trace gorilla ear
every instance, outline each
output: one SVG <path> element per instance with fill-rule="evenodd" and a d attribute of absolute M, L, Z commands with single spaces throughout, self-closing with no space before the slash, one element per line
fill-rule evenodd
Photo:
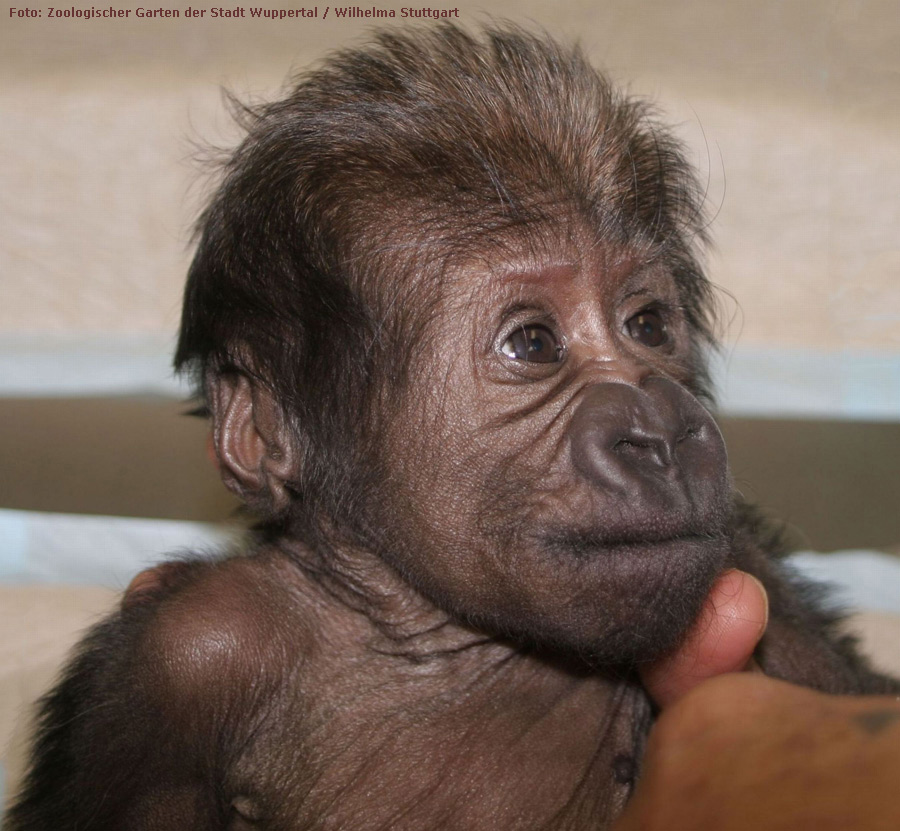
<path fill-rule="evenodd" d="M 291 499 L 286 484 L 296 472 L 297 455 L 295 442 L 282 410 L 265 387 L 242 374 L 232 373 L 218 376 L 208 384 L 208 400 L 212 421 L 212 444 L 224 484 L 251 507 L 265 514 L 277 513 L 286 507 Z"/>

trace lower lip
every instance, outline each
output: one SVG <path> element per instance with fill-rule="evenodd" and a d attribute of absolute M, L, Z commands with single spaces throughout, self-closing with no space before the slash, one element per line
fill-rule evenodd
<path fill-rule="evenodd" d="M 548 550 L 560 554 L 570 554 L 579 558 L 586 557 L 601 557 L 617 554 L 639 556 L 652 553 L 662 548 L 673 549 L 687 549 L 699 546 L 721 543 L 720 538 L 707 535 L 688 534 L 659 539 L 637 540 L 600 540 L 586 544 L 580 544 L 563 540 L 552 540 L 547 543 Z"/>

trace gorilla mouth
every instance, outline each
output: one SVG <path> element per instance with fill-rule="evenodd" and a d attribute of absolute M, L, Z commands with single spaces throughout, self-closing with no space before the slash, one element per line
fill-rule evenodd
<path fill-rule="evenodd" d="M 703 544 L 718 543 L 723 540 L 723 533 L 686 528 L 682 530 L 647 532 L 635 532 L 619 534 L 591 531 L 569 531 L 546 535 L 543 540 L 548 549 L 556 552 L 580 555 L 596 554 L 608 550 L 655 548 L 686 543 L 698 543 Z"/>

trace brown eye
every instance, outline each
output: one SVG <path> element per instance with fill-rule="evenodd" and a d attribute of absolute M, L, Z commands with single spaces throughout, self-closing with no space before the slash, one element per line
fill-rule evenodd
<path fill-rule="evenodd" d="M 563 348 L 553 333 L 547 327 L 534 325 L 532 326 L 522 326 L 512 333 L 503 344 L 501 348 L 502 353 L 510 359 L 532 363 L 553 363 L 561 360 Z"/>
<path fill-rule="evenodd" d="M 635 315 L 626 322 L 625 327 L 626 332 L 631 338 L 648 347 L 654 348 L 664 345 L 669 340 L 665 324 L 660 314 L 652 310 L 645 310 Z"/>

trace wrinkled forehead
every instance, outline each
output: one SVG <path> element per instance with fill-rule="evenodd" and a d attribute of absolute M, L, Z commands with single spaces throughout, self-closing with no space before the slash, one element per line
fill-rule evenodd
<path fill-rule="evenodd" d="M 442 264 L 443 270 L 438 279 L 439 295 L 452 306 L 461 307 L 503 298 L 513 301 L 517 292 L 524 298 L 533 289 L 570 288 L 575 291 L 625 285 L 634 277 L 650 272 L 666 275 L 666 260 L 652 244 L 630 240 L 621 232 L 607 237 L 605 231 L 578 217 L 564 214 L 557 218 L 511 227 L 504 232 L 478 235 L 466 245 L 458 245 Z"/>
<path fill-rule="evenodd" d="M 380 332 L 394 331 L 404 344 L 424 335 L 430 321 L 452 309 L 468 309 L 474 304 L 486 304 L 517 275 L 542 275 L 559 268 L 569 268 L 572 273 L 590 271 L 596 278 L 640 269 L 665 260 L 665 246 L 650 236 L 633 232 L 611 206 L 579 204 L 572 194 L 528 192 L 528 183 L 521 182 L 520 194 L 512 203 L 508 192 L 480 188 L 466 189 L 437 177 L 429 193 L 403 175 L 391 183 L 391 198 L 382 206 L 372 195 L 388 186 L 364 188 L 361 197 L 342 207 L 345 218 L 347 274 L 375 316 Z"/>

